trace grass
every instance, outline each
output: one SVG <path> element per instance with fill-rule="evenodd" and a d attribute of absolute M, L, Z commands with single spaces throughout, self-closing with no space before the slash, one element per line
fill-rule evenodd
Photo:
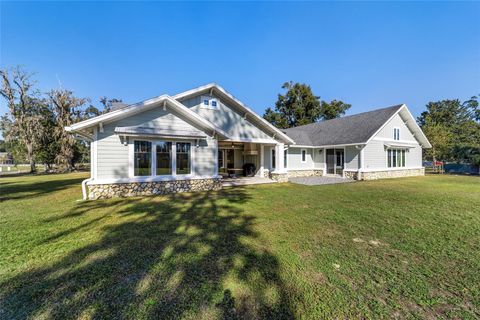
<path fill-rule="evenodd" d="M 75 173 L 66 175 L 45 175 L 1 178 L 0 231 L 0 319 L 136 318 L 230 319 L 241 318 L 306 318 L 480 318 L 480 177 L 433 176 L 322 186 L 279 184 L 229 188 L 219 191 L 168 196 L 77 202 L 81 195 L 80 183 L 87 175 Z"/>

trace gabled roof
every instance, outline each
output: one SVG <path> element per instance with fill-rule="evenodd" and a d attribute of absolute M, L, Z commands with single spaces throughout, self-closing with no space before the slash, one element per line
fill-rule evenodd
<path fill-rule="evenodd" d="M 77 132 L 81 133 L 85 130 L 101 123 L 105 123 L 124 118 L 147 110 L 156 107 L 160 107 L 162 106 L 170 108 L 176 111 L 176 112 L 201 128 L 214 132 L 227 139 L 230 138 L 228 134 L 179 102 L 167 95 L 161 95 L 161 96 L 143 101 L 139 103 L 133 104 L 123 108 L 77 123 L 65 128 L 68 131 Z"/>
<path fill-rule="evenodd" d="M 265 129 L 271 133 L 275 139 L 281 140 L 288 144 L 293 144 L 296 142 L 287 135 L 279 129 L 274 126 L 248 107 L 219 85 L 215 83 L 212 83 L 174 95 L 173 98 L 180 101 L 205 93 L 209 93 L 210 95 L 215 94 L 221 99 L 230 103 L 234 106 L 241 112 L 249 116 L 248 119 L 251 122 Z"/>
<path fill-rule="evenodd" d="M 357 144 L 365 144 L 371 140 L 396 114 L 401 112 L 404 119 L 407 119 L 406 124 L 414 133 L 421 145 L 427 148 L 432 147 L 426 137 L 416 123 L 415 120 L 404 104 L 402 104 L 358 114 L 320 122 L 283 130 L 288 136 L 295 140 L 296 144 L 308 146 L 327 146 Z"/>

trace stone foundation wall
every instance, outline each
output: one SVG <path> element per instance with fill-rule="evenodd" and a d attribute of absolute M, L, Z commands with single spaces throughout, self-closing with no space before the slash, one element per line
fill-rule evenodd
<path fill-rule="evenodd" d="M 388 178 L 408 177 L 413 176 L 422 176 L 426 173 L 424 168 L 420 168 L 418 169 L 406 169 L 392 170 L 384 171 L 366 172 L 362 172 L 361 175 L 362 180 L 372 180 Z"/>
<path fill-rule="evenodd" d="M 344 171 L 344 177 L 347 179 L 357 180 L 358 178 L 358 172 L 356 171 Z"/>
<path fill-rule="evenodd" d="M 88 185 L 88 198 L 92 200 L 97 199 L 105 199 L 115 197 L 145 196 L 148 195 L 160 195 L 184 192 L 220 190 L 222 187 L 221 178 L 212 178 L 210 179 L 175 180 L 171 181 L 141 182 L 106 184 L 98 184 Z"/>
<path fill-rule="evenodd" d="M 273 172 L 271 173 L 270 174 L 270 179 L 274 180 L 280 183 L 288 182 L 288 174 L 286 173 L 277 173 Z"/>
<path fill-rule="evenodd" d="M 287 174 L 288 176 L 288 178 L 295 177 L 302 177 L 319 176 L 323 176 L 323 169 L 314 169 L 310 170 L 289 170 Z"/>

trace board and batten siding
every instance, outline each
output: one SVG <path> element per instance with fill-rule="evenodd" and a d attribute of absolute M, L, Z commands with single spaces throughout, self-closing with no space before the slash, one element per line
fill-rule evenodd
<path fill-rule="evenodd" d="M 109 123 L 103 125 L 103 132 L 97 132 L 97 179 L 116 179 L 129 178 L 129 146 L 122 144 L 120 137 L 113 132 L 116 126 L 132 126 L 153 127 L 172 130 L 178 129 L 183 130 L 199 130 L 172 113 L 168 109 L 165 111 L 159 107 L 113 122 Z M 205 176 L 214 175 L 216 148 L 216 141 L 210 138 L 199 141 L 199 145 L 197 148 L 195 140 L 189 140 L 192 144 L 191 152 L 193 161 L 192 166 L 192 174 Z M 139 140 L 143 138 L 134 138 L 130 137 L 128 141 Z M 175 141 L 175 139 L 163 139 L 170 141 Z"/>
<path fill-rule="evenodd" d="M 227 133 L 234 139 L 271 139 L 272 137 L 254 125 L 244 118 L 244 115 L 240 114 L 232 107 L 223 103 L 219 98 L 206 95 L 201 96 L 197 96 L 180 102 L 205 119 L 213 123 Z M 218 109 L 213 109 L 210 107 L 204 107 L 201 98 L 203 97 L 213 98 L 217 100 Z"/>

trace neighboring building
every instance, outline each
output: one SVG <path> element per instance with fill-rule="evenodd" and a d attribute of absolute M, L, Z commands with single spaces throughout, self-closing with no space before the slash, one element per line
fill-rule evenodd
<path fill-rule="evenodd" d="M 14 164 L 13 157 L 10 153 L 6 152 L 0 152 L 0 165 L 12 165 Z"/>
<path fill-rule="evenodd" d="M 165 193 L 202 190 L 215 190 L 221 188 L 221 177 L 228 175 L 240 175 L 246 170 L 259 177 L 266 177 L 283 182 L 294 176 L 324 175 L 329 174 L 364 180 L 391 177 L 423 175 L 422 158 L 422 148 L 431 148 L 430 144 L 405 105 L 400 105 L 299 127 L 283 130 L 276 128 L 216 84 L 211 84 L 172 96 L 164 95 L 115 110 L 103 115 L 77 123 L 65 129 L 92 141 L 91 156 L 91 178 L 83 182 L 89 186 L 88 198 Z"/>

